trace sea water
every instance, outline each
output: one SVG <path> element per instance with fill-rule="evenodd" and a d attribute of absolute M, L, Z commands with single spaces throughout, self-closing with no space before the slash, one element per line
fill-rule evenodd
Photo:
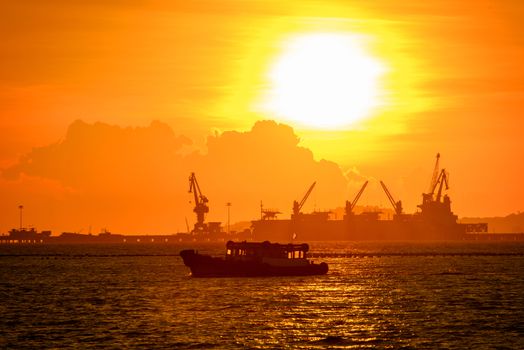
<path fill-rule="evenodd" d="M 316 262 L 326 261 L 330 268 L 328 275 L 303 277 L 230 278 L 191 278 L 178 253 L 182 248 L 195 247 L 201 252 L 224 255 L 224 244 L 148 245 L 0 246 L 0 348 L 58 348 L 98 349 L 111 348 L 180 349 L 268 349 L 291 348 L 303 349 L 398 348 L 524 348 L 524 243 L 368 243 L 310 243 L 312 251 L 319 253 L 378 253 L 370 257 L 337 257 L 315 258 Z"/>

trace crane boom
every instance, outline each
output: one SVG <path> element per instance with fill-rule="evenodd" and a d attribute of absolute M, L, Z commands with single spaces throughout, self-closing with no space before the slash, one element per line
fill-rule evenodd
<path fill-rule="evenodd" d="M 429 193 L 433 196 L 434 190 L 438 180 L 439 174 L 439 165 L 440 153 L 437 153 L 436 158 L 435 164 L 434 168 L 430 185 L 429 189 Z"/>
<path fill-rule="evenodd" d="M 402 214 L 402 205 L 401 201 L 395 201 L 395 200 L 390 192 L 382 180 L 380 183 L 390 202 L 396 214 L 398 215 Z"/>
<path fill-rule="evenodd" d="M 193 193 L 194 195 L 194 201 L 196 205 L 199 201 L 199 197 L 201 193 L 196 177 L 194 172 L 192 173 L 191 174 L 189 180 L 189 193 Z"/>
<path fill-rule="evenodd" d="M 391 194 L 387 188 L 383 181 L 380 181 L 380 183 L 389 200 L 393 207 L 394 209 L 395 207 L 395 201 Z"/>
<path fill-rule="evenodd" d="M 293 214 L 295 217 L 299 215 L 300 213 L 300 211 L 311 193 L 313 189 L 316 184 L 316 182 L 312 182 L 314 183 L 311 185 L 306 193 L 300 202 L 300 203 L 296 201 L 293 202 Z"/>
<path fill-rule="evenodd" d="M 439 201 L 441 196 L 442 190 L 442 188 L 445 182 L 446 188 L 446 190 L 449 189 L 448 182 L 447 178 L 448 176 L 445 170 L 446 169 L 442 169 L 439 174 L 432 188 L 431 189 L 430 194 L 432 197 L 437 188 L 438 185 L 439 189 L 439 190 L 437 194 L 437 199 L 435 200 Z"/>
<path fill-rule="evenodd" d="M 316 182 L 312 182 L 314 183 L 311 185 L 306 193 L 299 204 L 299 211 L 300 211 L 311 193 L 316 184 Z"/>
<path fill-rule="evenodd" d="M 444 168 L 442 170 L 435 185 L 439 184 L 439 188 L 437 193 L 436 200 L 438 202 L 440 202 L 441 197 L 444 183 L 446 185 L 445 189 L 448 190 L 449 188 L 448 180 L 448 176 Z"/>
<path fill-rule="evenodd" d="M 369 181 L 366 181 L 361 188 L 355 197 L 351 204 L 351 209 L 354 209 L 357 203 L 365 189 L 368 184 Z"/>

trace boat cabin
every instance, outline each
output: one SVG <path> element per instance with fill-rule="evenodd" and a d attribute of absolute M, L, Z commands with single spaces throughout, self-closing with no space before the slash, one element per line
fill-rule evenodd
<path fill-rule="evenodd" d="M 308 244 L 286 244 L 272 243 L 265 241 L 260 243 L 256 242 L 238 242 L 228 241 L 226 245 L 226 259 L 235 260 L 253 260 L 265 258 L 282 259 L 306 259 L 306 254 L 309 249 Z"/>

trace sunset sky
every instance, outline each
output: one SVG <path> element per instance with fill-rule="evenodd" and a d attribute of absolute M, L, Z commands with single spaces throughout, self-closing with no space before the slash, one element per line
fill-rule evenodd
<path fill-rule="evenodd" d="M 194 223 L 187 179 L 194 170 L 211 205 L 209 220 L 226 221 L 226 203 L 231 201 L 232 221 L 251 220 L 259 216 L 260 200 L 289 216 L 293 200 L 301 198 L 313 180 L 318 182 L 305 210 L 341 208 L 347 198 L 351 200 L 365 180 L 372 180 L 360 204 L 389 206 L 377 181 L 383 180 L 396 198 L 402 199 L 406 212 L 414 212 L 430 182 L 436 153 L 441 152 L 441 165 L 450 172 L 450 195 L 454 212 L 462 216 L 501 216 L 524 210 L 524 2 L 519 0 L 435 1 L 222 1 L 24 0 L 0 3 L 0 171 L 0 234 L 18 225 L 18 205 L 24 204 L 26 224 L 58 233 L 64 231 L 97 232 L 103 228 L 122 233 L 171 233 L 185 230 L 185 218 Z"/>

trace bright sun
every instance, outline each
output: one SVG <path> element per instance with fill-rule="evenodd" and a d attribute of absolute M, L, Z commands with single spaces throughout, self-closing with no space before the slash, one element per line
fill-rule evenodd
<path fill-rule="evenodd" d="M 305 126 L 327 129 L 338 128 L 350 125 L 369 116 L 375 108 L 382 105 L 379 80 L 385 69 L 381 62 L 369 55 L 364 48 L 362 37 L 346 34 L 321 33 L 323 34 L 311 34 L 294 37 L 285 43 L 284 51 L 276 60 L 269 72 L 269 93 L 263 103 L 262 108 L 265 112 L 269 112 L 278 118 L 298 123 Z"/>

